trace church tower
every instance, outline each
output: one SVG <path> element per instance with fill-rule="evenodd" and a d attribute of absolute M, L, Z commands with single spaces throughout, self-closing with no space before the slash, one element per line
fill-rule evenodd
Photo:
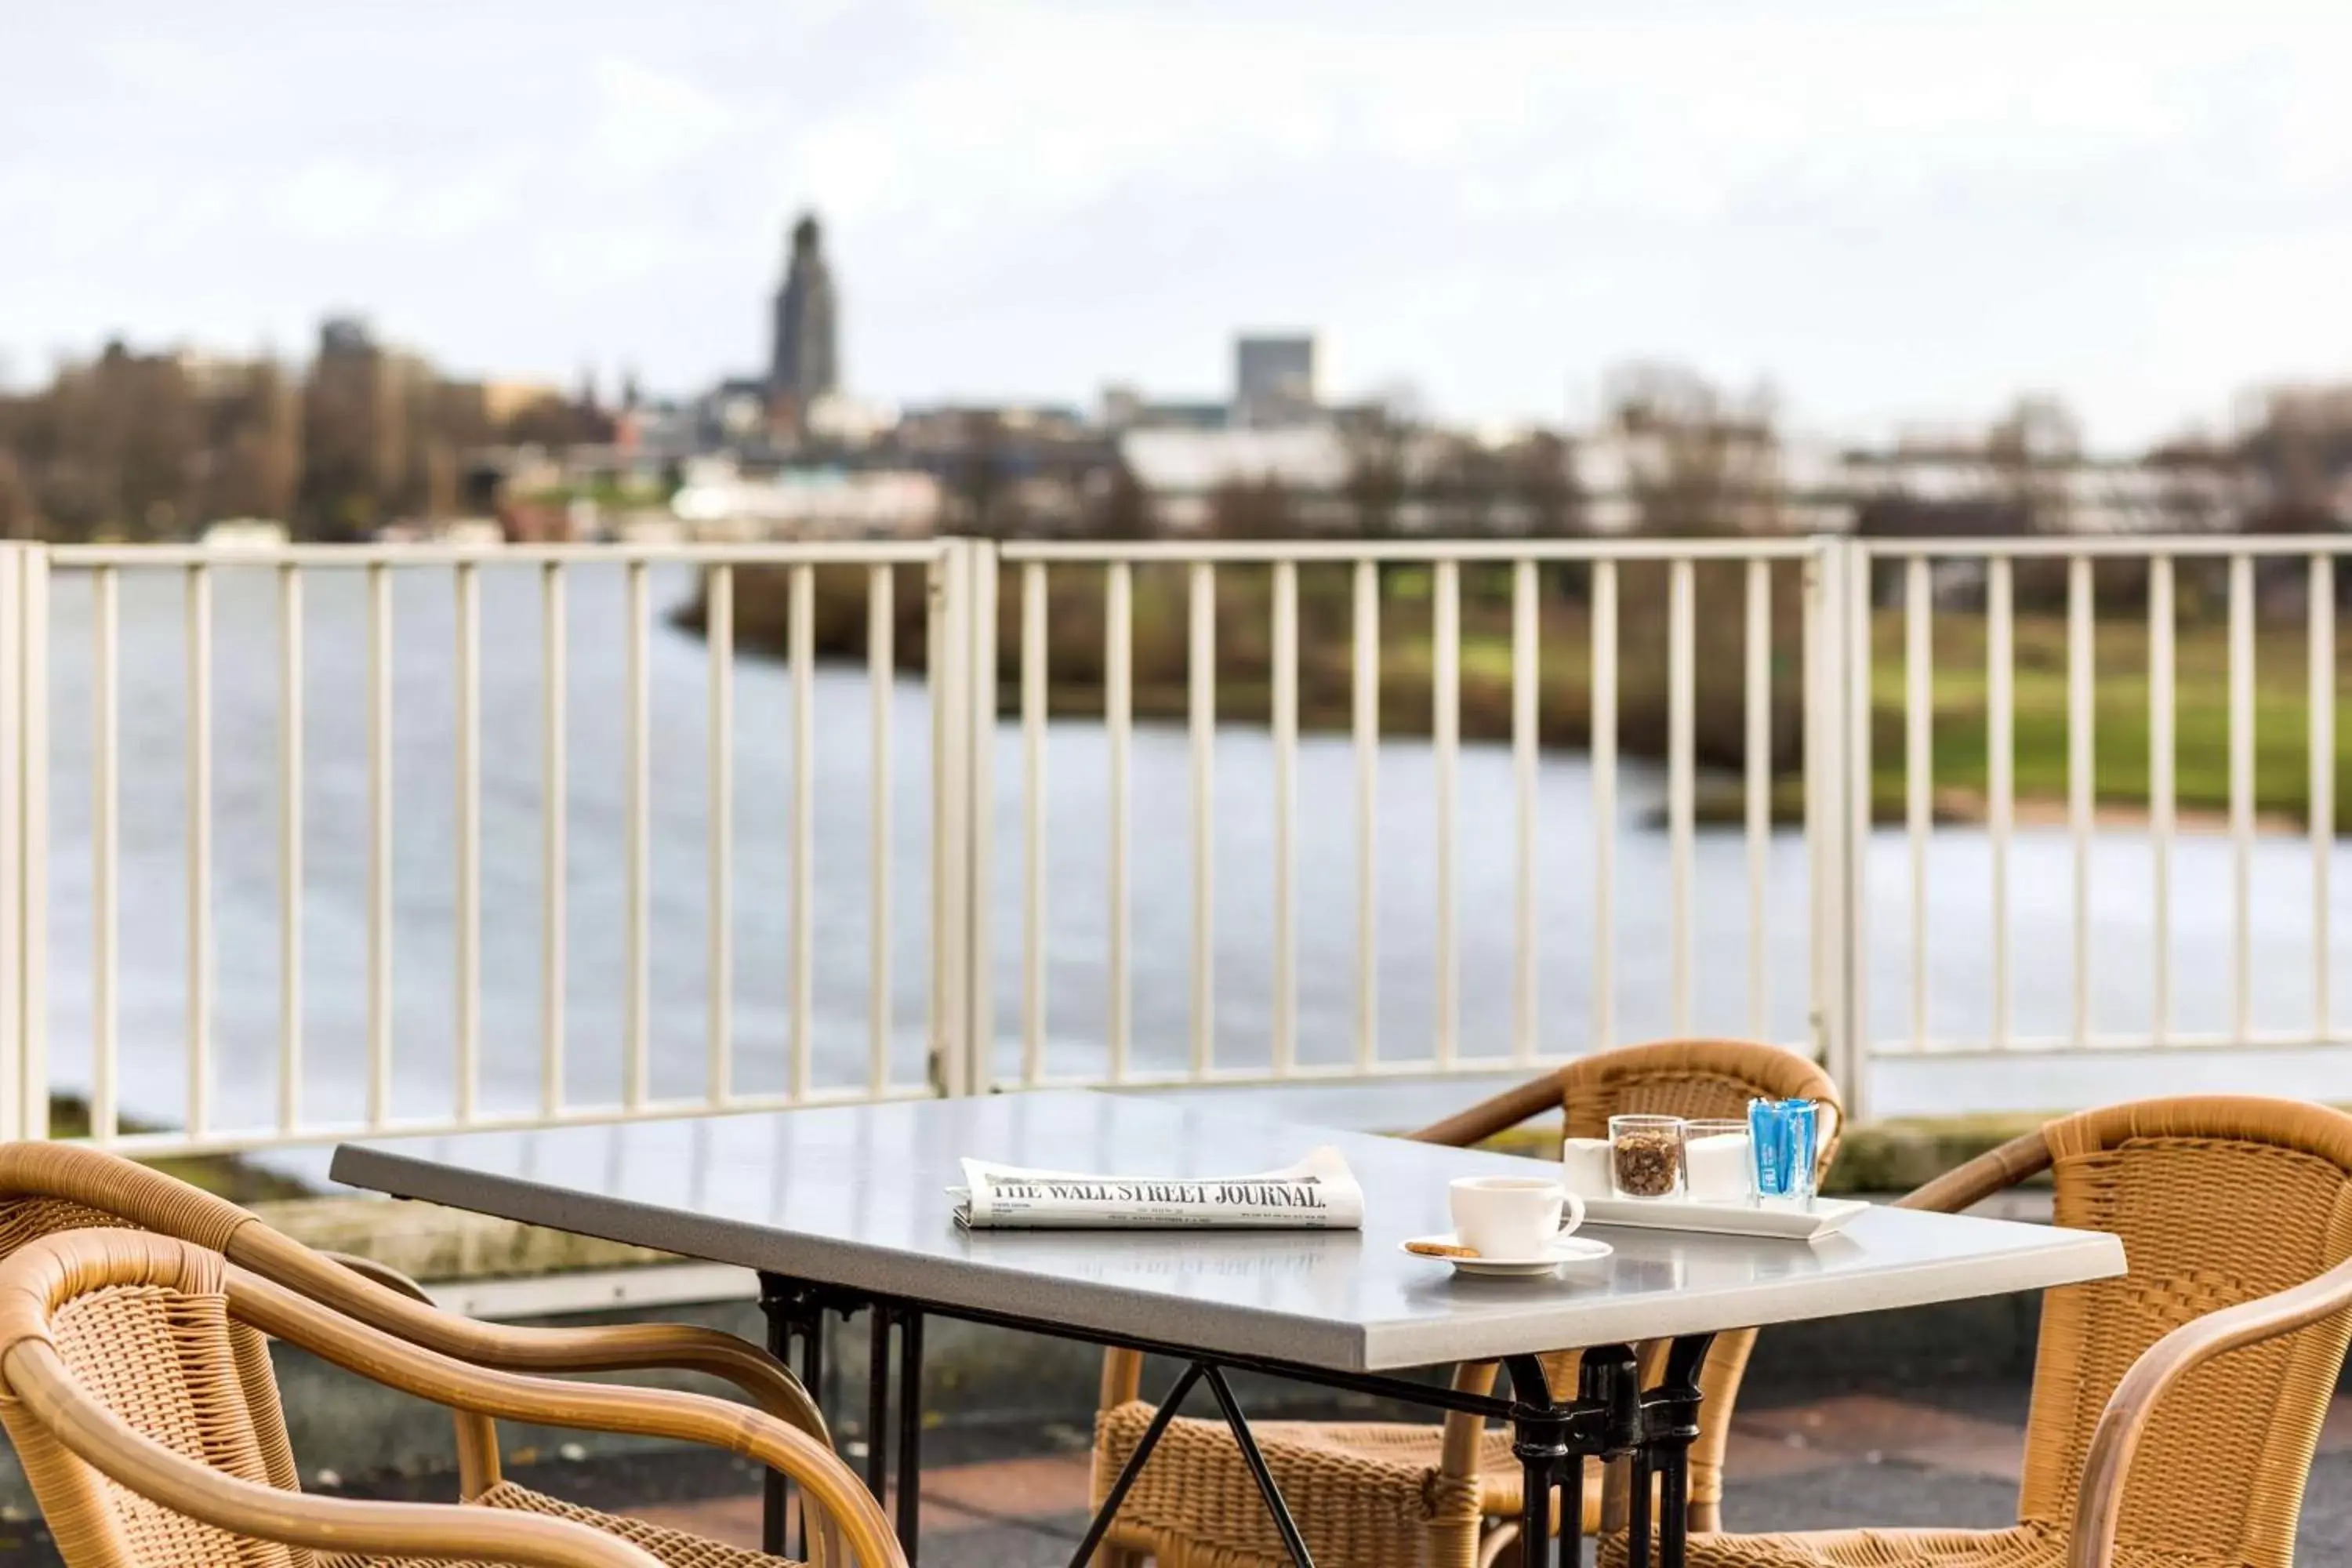
<path fill-rule="evenodd" d="M 792 227 L 787 268 L 774 302 L 772 347 L 769 378 L 771 400 L 780 416 L 793 427 L 800 427 L 813 402 L 837 389 L 836 299 L 829 269 L 822 252 L 820 228 L 814 215 L 803 212 Z"/>

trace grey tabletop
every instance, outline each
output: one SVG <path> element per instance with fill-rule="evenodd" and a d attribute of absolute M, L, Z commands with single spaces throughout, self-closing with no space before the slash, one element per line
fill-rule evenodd
<path fill-rule="evenodd" d="M 1737 1328 L 2045 1288 L 2122 1273 L 2121 1242 L 2104 1233 L 1881 1208 L 1814 1243 L 1593 1226 L 1614 1254 L 1538 1280 L 1472 1279 L 1400 1250 L 1402 1240 L 1447 1229 L 1446 1183 L 1469 1173 L 1526 1173 L 1524 1159 L 1298 1125 L 1235 1110 L 1090 1092 L 1055 1091 L 343 1144 L 331 1174 L 350 1185 L 974 1314 L 1013 1315 L 1109 1341 L 1132 1340 L 1338 1371 L 1376 1371 Z M 1343 1151 L 1366 1193 L 1361 1232 L 963 1232 L 944 1189 L 960 1182 L 959 1157 L 1126 1175 L 1221 1175 L 1273 1168 L 1327 1142 Z"/>

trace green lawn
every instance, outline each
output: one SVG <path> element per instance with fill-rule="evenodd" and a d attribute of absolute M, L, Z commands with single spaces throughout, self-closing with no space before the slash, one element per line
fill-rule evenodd
<path fill-rule="evenodd" d="M 2214 585 L 2184 570 L 2176 634 L 2176 801 L 2183 811 L 2219 811 L 2228 806 L 2227 633 Z M 2308 810 L 2305 617 L 2294 609 L 2257 616 L 2253 741 L 2256 810 L 2297 818 Z M 2068 790 L 2066 639 L 2063 616 L 2037 608 L 2021 578 L 2014 633 L 2014 784 L 2020 802 L 2063 802 Z M 1989 787 L 1985 619 L 1957 608 L 1935 614 L 1932 686 L 1934 784 L 1941 808 L 1966 811 Z M 2116 614 L 2095 623 L 2094 775 L 2103 805 L 2142 806 L 2149 797 L 2148 637 L 2145 616 Z M 1700 564 L 1696 574 L 1696 742 L 1702 768 L 1736 771 L 1745 763 L 1745 569 L 1736 564 Z M 1661 757 L 1667 737 L 1667 570 L 1656 563 L 1619 568 L 1618 733 L 1622 755 Z M 1551 567 L 1541 577 L 1538 733 L 1545 746 L 1580 751 L 1591 736 L 1591 626 L 1581 567 Z M 1508 567 L 1476 564 L 1461 569 L 1460 731 L 1465 739 L 1506 739 L 1512 724 L 1511 579 Z M 1352 569 L 1308 563 L 1298 570 L 1299 721 L 1306 731 L 1347 729 L 1352 712 Z M 1432 721 L 1432 573 L 1401 566 L 1383 577 L 1380 722 L 1388 734 L 1427 734 Z M 1217 572 L 1217 710 L 1226 722 L 1265 721 L 1271 703 L 1271 572 L 1227 565 Z M 1187 569 L 1150 564 L 1134 571 L 1134 710 L 1139 718 L 1181 718 L 1188 702 Z M 1101 569 L 1056 566 L 1048 576 L 1052 708 L 1060 714 L 1100 712 L 1104 629 Z M 1772 568 L 1773 764 L 1782 812 L 1797 804 L 1801 660 L 1797 566 Z M 1904 616 L 1889 609 L 1873 626 L 1873 768 L 1878 810 L 1899 813 L 1906 791 Z M 864 573 L 818 573 L 818 647 L 832 656 L 864 657 Z M 738 634 L 747 647 L 781 646 L 783 595 L 750 568 L 737 577 Z M 908 668 L 922 667 L 924 622 L 918 574 L 900 573 L 897 650 Z M 1017 703 L 1020 648 L 1018 587 L 1006 584 L 1000 629 L 1001 695 L 1008 710 Z M 2339 792 L 2351 783 L 2352 722 L 2338 720 L 2334 744 Z M 2144 604 L 2144 587 L 2119 583 L 2100 589 L 2106 608 Z M 2338 677 L 2352 648 L 2339 638 Z"/>

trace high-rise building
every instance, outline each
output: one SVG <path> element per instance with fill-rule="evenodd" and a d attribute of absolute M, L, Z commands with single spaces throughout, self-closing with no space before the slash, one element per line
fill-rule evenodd
<path fill-rule="evenodd" d="M 1317 417 L 1320 402 L 1317 371 L 1318 340 L 1312 333 L 1243 334 L 1236 341 L 1233 422 L 1241 427 L 1258 428 L 1309 423 Z"/>
<path fill-rule="evenodd" d="M 837 389 L 836 299 L 829 269 L 822 252 L 820 228 L 814 215 L 803 213 L 793 226 L 785 277 L 775 297 L 769 390 L 778 413 L 792 427 L 800 428 L 812 405 Z"/>

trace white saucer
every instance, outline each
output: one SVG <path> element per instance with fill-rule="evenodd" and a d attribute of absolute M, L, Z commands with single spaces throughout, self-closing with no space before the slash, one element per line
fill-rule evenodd
<path fill-rule="evenodd" d="M 1449 1246 L 1457 1244 L 1452 1232 L 1436 1235 L 1413 1238 L 1399 1246 L 1407 1255 L 1425 1261 L 1450 1264 L 1460 1273 L 1475 1276 L 1518 1278 L 1549 1275 L 1563 1264 L 1592 1262 L 1610 1257 L 1613 1249 L 1609 1243 L 1580 1235 L 1558 1237 L 1542 1253 L 1531 1258 L 1502 1258 L 1450 1257 L 1412 1252 L 1412 1242 Z"/>

